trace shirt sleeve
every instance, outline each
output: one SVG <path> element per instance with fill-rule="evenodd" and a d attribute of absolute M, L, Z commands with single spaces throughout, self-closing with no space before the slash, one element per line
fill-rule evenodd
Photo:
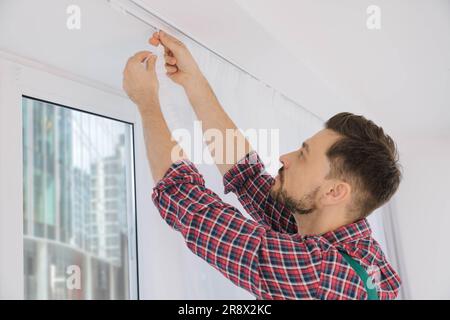
<path fill-rule="evenodd" d="M 315 244 L 301 241 L 295 241 L 295 236 L 277 233 L 269 228 L 243 216 L 235 207 L 223 202 L 217 194 L 205 187 L 204 179 L 195 166 L 187 160 L 181 160 L 174 163 L 153 189 L 152 199 L 164 220 L 173 228 L 181 233 L 184 238 L 189 249 L 214 267 L 235 284 L 261 298 L 295 298 L 302 294 L 313 294 L 318 281 L 317 275 L 320 264 L 319 252 Z"/>
<path fill-rule="evenodd" d="M 275 180 L 272 176 L 265 171 L 265 167 L 259 156 L 255 151 L 251 151 L 228 171 L 223 175 L 224 192 L 228 193 L 231 191 L 237 195 L 238 199 L 245 209 L 255 221 L 270 226 L 274 231 L 293 234 L 297 233 L 297 226 L 294 218 L 289 210 L 284 207 L 281 203 L 276 202 L 269 192 Z"/>

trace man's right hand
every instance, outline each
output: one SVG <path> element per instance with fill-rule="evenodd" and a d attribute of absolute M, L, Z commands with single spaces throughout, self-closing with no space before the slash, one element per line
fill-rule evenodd
<path fill-rule="evenodd" d="M 203 78 L 203 76 L 195 60 L 185 44 L 176 38 L 162 31 L 153 33 L 153 37 L 149 39 L 149 43 L 154 46 L 158 46 L 160 44 L 164 47 L 165 55 L 164 53 L 166 73 L 169 78 L 176 83 L 184 87 L 188 84 Z"/>
<path fill-rule="evenodd" d="M 212 155 L 216 164 L 223 175 L 239 160 L 252 150 L 251 146 L 243 134 L 238 130 L 236 126 L 221 106 L 210 85 L 207 80 L 203 75 L 194 59 L 189 51 L 183 43 L 172 36 L 161 31 L 153 34 L 153 37 L 149 41 L 151 45 L 156 46 L 162 44 L 165 50 L 165 57 L 167 74 L 171 80 L 183 87 L 198 119 L 202 122 L 202 128 L 204 133 L 208 130 L 220 131 L 223 138 L 214 143 L 210 139 L 206 143 L 215 150 Z M 234 133 L 228 142 L 228 138 L 227 130 L 231 130 Z"/>

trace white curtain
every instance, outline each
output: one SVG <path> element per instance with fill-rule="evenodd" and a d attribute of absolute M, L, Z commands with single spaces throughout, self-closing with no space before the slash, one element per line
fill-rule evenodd
<path fill-rule="evenodd" d="M 279 155 L 297 148 L 305 140 L 323 128 L 324 121 L 303 107 L 291 101 L 272 88 L 259 81 L 182 35 L 173 33 L 188 46 L 224 108 L 239 128 L 245 131 L 250 128 L 259 129 L 279 129 L 279 150 L 271 150 L 270 158 L 263 157 L 269 172 L 273 174 L 280 168 Z M 156 273 L 153 277 L 154 284 L 145 286 L 144 298 L 215 299 L 253 299 L 252 295 L 234 285 L 212 267 L 189 251 L 180 236 L 173 236 L 174 231 L 158 230 L 161 242 L 157 244 L 150 244 L 150 247 L 163 245 L 164 249 L 159 249 L 152 252 L 160 252 L 160 257 L 155 257 L 155 264 L 150 269 Z M 161 104 L 167 121 L 171 130 L 182 128 L 190 130 L 193 137 L 195 115 L 182 88 L 173 83 L 165 74 L 162 49 L 158 49 L 158 70 L 160 81 Z M 234 205 L 247 215 L 233 194 L 224 195 L 221 175 L 214 165 L 201 163 L 198 167 L 205 178 L 206 185 L 222 197 L 224 201 Z M 376 212 L 370 219 L 377 239 L 384 246 L 384 236 L 381 215 Z M 163 254 L 165 250 L 176 253 L 176 262 Z M 264 146 L 251 144 L 259 153 Z M 159 222 L 155 221 L 155 228 L 162 228 Z M 198 139 L 195 143 L 201 143 Z M 159 216 L 155 210 L 155 216 Z"/>

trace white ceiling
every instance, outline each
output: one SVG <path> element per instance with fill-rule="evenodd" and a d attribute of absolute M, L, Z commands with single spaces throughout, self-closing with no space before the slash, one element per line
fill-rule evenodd
<path fill-rule="evenodd" d="M 350 111 L 363 114 L 379 123 L 395 136 L 450 136 L 450 2 L 443 0 L 389 0 L 375 1 L 381 8 L 381 30 L 375 31 L 366 29 L 366 8 L 374 1 L 356 0 L 264 0 L 207 1 L 203 0 L 140 0 L 149 8 L 191 36 L 244 68 L 325 119 L 340 111 Z M 121 73 L 125 60 L 135 51 L 147 49 L 146 40 L 152 29 L 138 21 L 112 10 L 104 0 L 0 0 L 0 49 L 19 54 L 120 89 Z M 82 11 L 82 28 L 78 32 L 65 29 L 66 9 L 69 4 L 79 4 Z"/>
<path fill-rule="evenodd" d="M 327 82 L 348 103 L 351 110 L 379 120 L 397 134 L 405 133 L 409 135 L 449 135 L 450 131 L 450 1 L 397 0 L 344 0 L 339 1 L 327 0 L 280 0 L 236 0 L 257 21 L 273 35 L 296 57 L 300 59 L 322 80 Z M 368 30 L 366 26 L 367 13 L 366 8 L 374 3 L 381 8 L 381 30 Z"/>
<path fill-rule="evenodd" d="M 210 47 L 231 58 L 325 119 L 337 112 L 348 111 L 363 114 L 381 124 L 394 136 L 450 136 L 450 0 L 379 0 L 375 2 L 371 0 L 240 0 L 217 2 L 195 1 L 142 0 L 151 8 L 186 32 L 195 36 Z M 366 28 L 367 6 L 377 4 L 381 10 L 381 30 L 370 30 Z M 281 56 L 260 49 L 265 45 L 269 48 L 278 45 Z M 336 102 L 330 103 L 332 95 L 336 97 Z M 266 67 L 276 67 L 268 73 Z M 311 86 L 310 79 L 318 82 Z"/>

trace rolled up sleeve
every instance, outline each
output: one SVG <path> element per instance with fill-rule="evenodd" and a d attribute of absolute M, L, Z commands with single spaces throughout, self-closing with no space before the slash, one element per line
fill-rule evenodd
<path fill-rule="evenodd" d="M 225 193 L 233 192 L 237 195 L 238 199 L 245 209 L 254 220 L 269 227 L 276 232 L 295 234 L 298 230 L 295 220 L 290 211 L 282 204 L 275 201 L 270 195 L 270 190 L 275 181 L 273 177 L 266 172 L 264 164 L 260 158 L 256 151 L 251 151 L 224 174 L 223 178 L 224 190 Z"/>
<path fill-rule="evenodd" d="M 189 249 L 195 254 L 207 262 L 235 284 L 259 298 L 267 299 L 274 298 L 295 298 L 304 295 L 310 296 L 313 289 L 317 282 L 315 275 L 318 263 L 314 253 L 315 249 L 289 235 L 278 233 L 250 219 L 245 218 L 238 209 L 222 201 L 219 196 L 205 186 L 205 181 L 195 166 L 187 160 L 180 160 L 172 165 L 161 180 L 156 185 L 153 190 L 152 198 L 162 217 L 169 225 L 182 234 Z M 279 284 L 281 278 L 286 279 L 286 285 Z"/>
<path fill-rule="evenodd" d="M 235 284 L 258 296 L 260 295 L 260 283 L 257 253 L 265 231 L 263 227 L 252 221 L 244 218 L 242 214 L 234 207 L 222 201 L 219 196 L 205 186 L 204 179 L 195 166 L 187 160 L 182 160 L 173 164 L 162 179 L 157 183 L 153 190 L 152 199 L 164 220 L 173 228 L 182 234 L 189 249 L 217 269 Z"/>

